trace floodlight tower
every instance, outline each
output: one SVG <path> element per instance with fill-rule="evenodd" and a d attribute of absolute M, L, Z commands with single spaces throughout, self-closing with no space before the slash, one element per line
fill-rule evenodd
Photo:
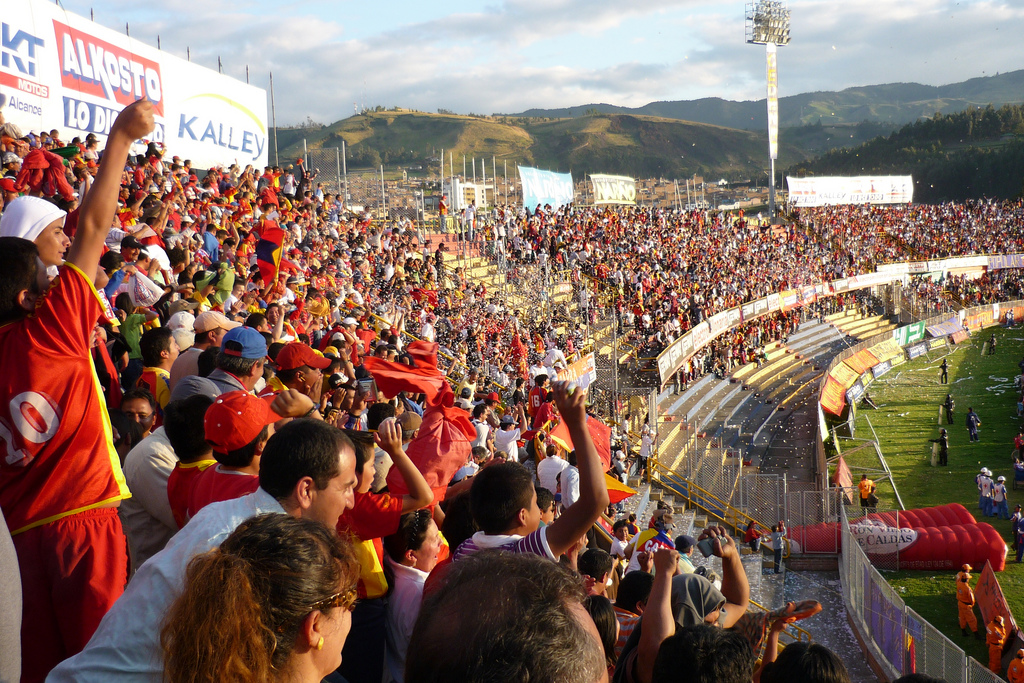
<path fill-rule="evenodd" d="M 790 12 L 784 0 L 760 0 L 746 4 L 745 42 L 766 45 L 767 79 L 767 104 L 770 174 L 769 195 L 769 215 L 772 220 L 776 218 L 775 195 L 775 164 L 778 148 L 778 95 L 777 46 L 786 45 L 790 42 Z"/>

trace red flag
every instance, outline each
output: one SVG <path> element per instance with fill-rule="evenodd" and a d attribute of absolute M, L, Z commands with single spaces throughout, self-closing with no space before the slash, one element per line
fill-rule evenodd
<path fill-rule="evenodd" d="M 434 493 L 434 503 L 443 500 L 448 484 L 455 472 L 467 462 L 471 453 L 470 439 L 475 438 L 476 432 L 466 411 L 454 406 L 454 395 L 444 376 L 432 362 L 436 363 L 437 344 L 418 341 L 409 345 L 408 350 L 417 363 L 416 367 L 386 361 L 373 357 L 364 357 L 364 366 L 370 371 L 382 393 L 387 397 L 396 395 L 400 391 L 426 394 L 428 398 L 418 435 L 409 445 L 407 452 L 412 461 L 424 476 Z M 386 479 L 392 496 L 400 496 L 409 492 L 397 468 L 393 468 Z"/>
<path fill-rule="evenodd" d="M 587 416 L 587 427 L 602 463 L 602 471 L 607 471 L 610 467 L 611 460 L 610 447 L 610 428 L 602 422 L 593 417 Z M 568 451 L 575 450 L 570 436 L 568 428 L 563 420 L 550 434 L 551 438 L 555 440 L 561 447 Z"/>

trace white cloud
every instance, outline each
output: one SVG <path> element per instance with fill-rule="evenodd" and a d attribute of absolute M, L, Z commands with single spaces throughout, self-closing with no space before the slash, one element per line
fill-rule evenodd
<path fill-rule="evenodd" d="M 353 103 L 488 113 L 604 102 L 637 107 L 651 101 L 716 96 L 734 100 L 764 97 L 764 50 L 743 43 L 743 3 L 696 0 L 510 0 L 472 12 L 460 11 L 403 25 L 399 11 L 394 26 L 370 33 L 347 28 L 345 5 L 315 16 L 316 4 L 203 0 L 182 13 L 180 3 L 162 0 L 140 7 L 135 0 L 109 0 L 96 20 L 114 27 L 130 20 L 134 37 L 153 43 L 159 34 L 164 48 L 182 57 L 189 45 L 193 61 L 214 68 L 220 55 L 226 73 L 242 79 L 248 64 L 253 84 L 266 87 L 268 71 L 274 70 L 278 123 L 298 122 L 309 116 L 326 123 L 351 114 Z M 791 3 L 793 43 L 779 51 L 781 94 L 901 81 L 941 84 L 1020 67 L 1017 36 L 1024 32 L 1024 6 L 1000 0 L 848 0 L 799 0 Z M 88 16 L 87 0 L 64 0 L 68 8 Z"/>

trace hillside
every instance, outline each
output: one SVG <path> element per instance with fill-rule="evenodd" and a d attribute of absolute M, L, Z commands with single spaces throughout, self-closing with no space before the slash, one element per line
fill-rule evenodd
<path fill-rule="evenodd" d="M 857 147 L 833 151 L 813 160 L 794 164 L 786 173 L 798 176 L 820 175 L 911 174 L 915 182 L 915 201 L 930 202 L 985 197 L 1005 199 L 1020 196 L 1024 185 L 1024 106 L 1005 105 L 1000 108 L 971 109 L 956 113 L 939 115 L 907 125 L 889 135 L 876 138 Z"/>
<path fill-rule="evenodd" d="M 349 168 L 377 168 L 380 164 L 425 165 L 443 149 L 454 156 L 457 173 L 461 171 L 461 157 L 496 158 L 498 165 L 519 163 L 580 174 L 602 172 L 647 177 L 685 177 L 695 173 L 709 177 L 748 178 L 760 175 L 767 166 L 767 134 L 655 117 L 605 114 L 563 119 L 496 118 L 391 110 L 363 113 L 321 128 L 279 129 L 278 140 L 281 162 L 301 155 L 304 138 L 309 149 L 340 147 L 343 139 L 347 146 Z M 793 164 L 806 160 L 810 156 L 784 139 L 780 146 L 780 164 Z"/>
<path fill-rule="evenodd" d="M 783 97 L 779 101 L 780 127 L 785 128 L 818 123 L 856 124 L 864 121 L 900 125 L 939 113 L 949 113 L 979 106 L 1024 103 L 1024 69 L 988 77 L 981 77 L 958 83 L 939 86 L 928 86 L 915 83 L 902 83 L 855 87 L 836 92 L 815 92 Z M 619 107 L 607 104 L 590 104 L 558 109 L 532 109 L 512 116 L 562 118 L 583 116 L 588 112 L 646 115 L 719 125 L 733 128 L 759 130 L 767 128 L 766 100 L 736 102 L 717 98 L 704 98 L 699 100 L 653 102 L 638 108 Z M 785 86 L 784 70 L 780 81 Z"/>

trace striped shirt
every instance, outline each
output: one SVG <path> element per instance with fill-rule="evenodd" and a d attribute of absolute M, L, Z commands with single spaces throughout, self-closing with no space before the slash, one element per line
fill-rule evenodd
<path fill-rule="evenodd" d="M 481 531 L 465 541 L 457 548 L 453 556 L 453 562 L 482 550 L 491 549 L 498 549 L 517 554 L 533 554 L 553 560 L 557 560 L 550 549 L 546 536 L 546 527 L 542 527 L 536 531 L 526 536 L 510 535 L 488 535 Z"/>

